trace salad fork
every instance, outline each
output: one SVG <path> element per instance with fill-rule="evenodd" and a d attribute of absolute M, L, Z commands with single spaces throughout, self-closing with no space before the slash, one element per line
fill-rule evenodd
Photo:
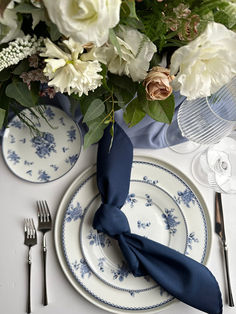
<path fill-rule="evenodd" d="M 38 215 L 38 230 L 42 232 L 43 234 L 42 244 L 43 264 L 43 280 L 44 284 L 43 291 L 43 305 L 48 305 L 47 287 L 46 268 L 47 245 L 46 242 L 46 232 L 50 231 L 52 226 L 52 221 L 51 216 L 48 205 L 46 201 L 37 201 Z"/>
<path fill-rule="evenodd" d="M 33 219 L 25 219 L 24 222 L 24 231 L 25 235 L 24 244 L 28 246 L 28 289 L 27 308 L 27 313 L 31 313 L 31 268 L 32 260 L 31 251 L 31 247 L 37 244 L 37 236 L 35 227 Z"/>

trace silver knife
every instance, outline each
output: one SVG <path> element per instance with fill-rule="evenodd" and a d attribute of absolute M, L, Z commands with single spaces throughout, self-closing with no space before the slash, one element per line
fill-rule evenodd
<path fill-rule="evenodd" d="M 230 307 L 234 307 L 234 303 L 231 286 L 230 279 L 229 270 L 228 253 L 228 249 L 226 239 L 224 222 L 223 209 L 222 204 L 221 193 L 216 192 L 215 197 L 215 231 L 218 235 L 221 241 L 223 249 L 224 255 L 224 261 L 226 277 L 228 294 L 228 303 Z"/>

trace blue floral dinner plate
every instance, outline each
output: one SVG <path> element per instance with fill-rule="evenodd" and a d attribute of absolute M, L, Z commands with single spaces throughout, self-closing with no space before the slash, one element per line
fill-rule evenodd
<path fill-rule="evenodd" d="M 22 111 L 26 119 L 30 119 L 35 125 L 39 132 L 35 135 L 16 115 L 11 121 L 8 128 L 6 128 L 3 137 L 2 149 L 4 158 L 7 165 L 12 172 L 20 178 L 35 183 L 44 183 L 56 180 L 68 172 L 75 164 L 79 157 L 82 145 L 82 140 L 80 130 L 74 121 L 63 111 L 53 106 L 46 106 L 45 111 L 46 119 L 40 116 L 37 119 L 30 110 L 26 109 Z"/>
<path fill-rule="evenodd" d="M 175 299 L 166 292 L 149 277 L 134 277 L 130 272 L 115 241 L 104 234 L 98 234 L 92 227 L 94 213 L 100 204 L 100 198 L 96 184 L 96 170 L 93 166 L 76 179 L 64 196 L 58 210 L 55 226 L 55 244 L 59 261 L 66 276 L 75 289 L 87 299 L 99 307 L 114 313 L 129 313 L 133 311 L 154 313 L 173 303 Z M 211 243 L 211 230 L 208 212 L 204 201 L 192 182 L 174 167 L 161 161 L 146 157 L 135 157 L 133 162 L 129 195 L 122 209 L 127 216 L 132 231 L 160 242 L 188 255 L 201 263 L 206 263 Z"/>

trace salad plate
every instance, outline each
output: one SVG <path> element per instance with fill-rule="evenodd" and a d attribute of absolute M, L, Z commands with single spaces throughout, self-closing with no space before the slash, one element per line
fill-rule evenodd
<path fill-rule="evenodd" d="M 3 137 L 2 149 L 5 162 L 11 171 L 20 178 L 30 182 L 39 183 L 44 183 L 56 180 L 72 169 L 79 157 L 82 145 L 82 140 L 80 130 L 74 121 L 63 111 L 58 108 L 51 106 L 45 106 L 44 111 L 46 119 L 37 114 L 38 118 L 28 109 L 21 111 L 25 119 L 31 120 L 34 124 L 38 131 L 33 133 L 16 115 L 9 123 L 9 127 L 5 129 Z"/>
<path fill-rule="evenodd" d="M 93 216 L 100 203 L 100 198 L 96 184 L 96 170 L 94 166 L 79 176 L 67 191 L 62 200 L 57 213 L 55 228 L 55 242 L 58 259 L 67 278 L 78 292 L 91 302 L 105 310 L 116 313 L 127 313 L 131 311 L 148 312 L 154 313 L 158 310 L 174 302 L 174 298 L 162 289 L 158 284 L 148 277 L 134 277 L 131 273 L 123 258 L 116 241 L 106 235 L 97 233 L 92 227 Z M 132 232 L 145 236 L 160 242 L 189 256 L 202 263 L 206 263 L 211 241 L 211 232 L 207 208 L 200 194 L 191 181 L 186 178 L 181 172 L 169 165 L 158 160 L 145 157 L 134 157 L 131 176 L 130 189 L 126 202 L 122 208 L 128 219 Z"/>
<path fill-rule="evenodd" d="M 183 214 L 178 205 L 167 193 L 158 187 L 146 182 L 142 180 L 131 180 L 130 185 L 130 192 L 124 205 L 121 210 L 124 212 L 129 222 L 131 232 L 140 235 L 168 246 L 182 253 L 185 252 L 187 245 L 187 238 L 188 234 L 186 222 Z M 80 232 L 80 244 L 84 258 L 93 273 L 110 285 L 118 289 L 126 290 L 130 292 L 138 292 L 150 289 L 158 285 L 149 277 L 134 277 L 128 267 L 119 248 L 117 241 L 102 233 L 99 234 L 91 227 L 94 215 L 100 203 L 100 196 L 85 210 L 81 223 Z M 76 198 L 81 197 L 76 194 Z"/>

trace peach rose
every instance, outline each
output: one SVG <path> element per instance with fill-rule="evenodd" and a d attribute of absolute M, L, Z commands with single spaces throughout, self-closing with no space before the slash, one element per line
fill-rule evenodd
<path fill-rule="evenodd" d="M 143 83 L 144 87 L 145 85 L 147 99 L 150 100 L 163 100 L 169 97 L 172 92 L 172 86 L 171 88 L 170 83 L 174 78 L 175 77 L 170 75 L 170 70 L 162 67 L 156 66 L 157 67 L 153 67 L 146 77 Z"/>

